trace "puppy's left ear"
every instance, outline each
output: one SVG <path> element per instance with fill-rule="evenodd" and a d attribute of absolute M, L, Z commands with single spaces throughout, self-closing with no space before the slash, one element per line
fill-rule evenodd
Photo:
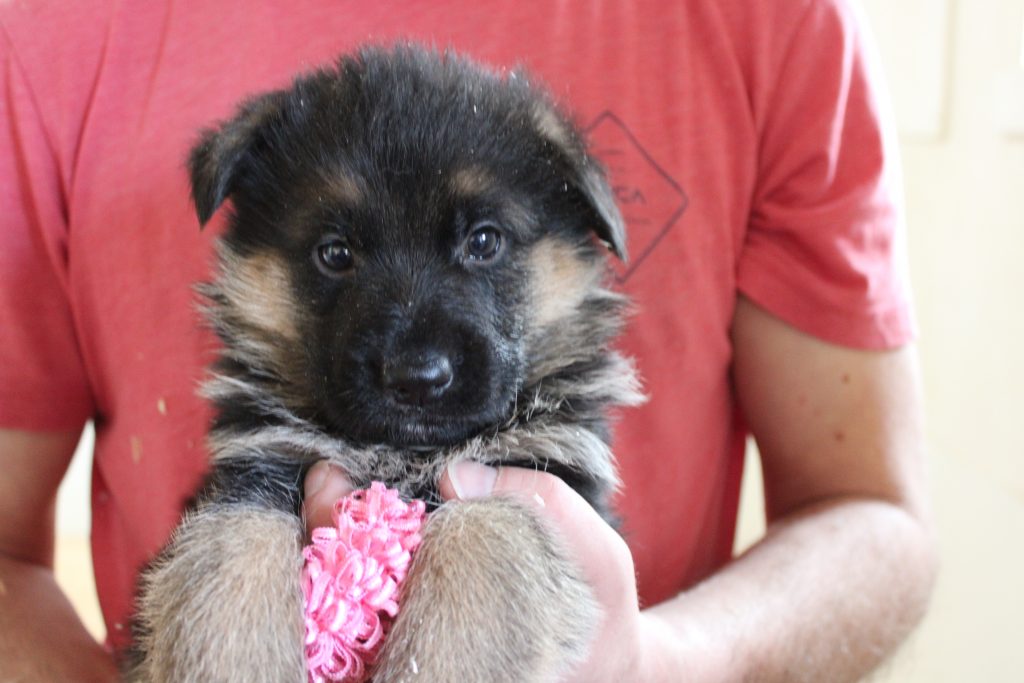
<path fill-rule="evenodd" d="M 614 199 L 614 195 L 603 168 L 591 157 L 587 155 L 584 162 L 585 166 L 579 173 L 579 188 L 588 201 L 598 220 L 594 230 L 598 236 L 618 258 L 624 262 L 628 261 L 626 242 L 625 222 Z"/>
<path fill-rule="evenodd" d="M 570 183 L 582 196 L 592 211 L 596 236 L 623 262 L 628 260 L 625 224 L 614 198 L 614 194 L 601 164 L 587 152 L 585 144 L 574 126 L 565 119 L 550 102 L 542 102 L 535 107 L 533 120 L 535 128 L 548 143 L 554 146 L 569 166 Z"/>
<path fill-rule="evenodd" d="M 192 196 L 201 226 L 206 224 L 225 199 L 236 191 L 239 181 L 250 169 L 261 149 L 266 146 L 266 128 L 277 118 L 281 116 L 285 101 L 284 92 L 273 92 L 247 101 L 238 110 L 235 117 L 215 128 L 203 131 L 199 141 L 191 151 L 188 162 L 192 188 Z"/>

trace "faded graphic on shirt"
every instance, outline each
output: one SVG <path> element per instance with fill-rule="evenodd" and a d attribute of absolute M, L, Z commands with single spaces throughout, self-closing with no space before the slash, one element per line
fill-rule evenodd
<path fill-rule="evenodd" d="M 593 153 L 605 164 L 617 202 L 627 224 L 629 264 L 617 264 L 617 278 L 620 283 L 626 282 L 675 225 L 686 210 L 689 200 L 683 189 L 651 156 L 640 144 L 621 120 L 610 111 L 604 111 L 587 129 Z"/>

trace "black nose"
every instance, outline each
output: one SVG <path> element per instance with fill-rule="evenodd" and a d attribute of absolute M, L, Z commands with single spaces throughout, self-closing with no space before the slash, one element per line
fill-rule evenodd
<path fill-rule="evenodd" d="M 441 397 L 451 385 L 453 380 L 453 371 L 450 361 L 444 354 L 437 352 L 426 352 L 385 360 L 382 366 L 382 382 L 385 389 L 399 403 L 411 405 L 421 405 Z"/>

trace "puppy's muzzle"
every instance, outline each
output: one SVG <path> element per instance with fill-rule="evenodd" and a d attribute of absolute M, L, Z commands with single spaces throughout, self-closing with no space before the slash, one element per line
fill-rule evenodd
<path fill-rule="evenodd" d="M 454 370 L 448 356 L 438 351 L 430 350 L 417 353 L 403 354 L 393 358 L 385 359 L 381 367 L 381 383 L 388 396 L 397 402 L 405 405 L 424 406 L 441 398 L 452 385 L 454 378 Z"/>

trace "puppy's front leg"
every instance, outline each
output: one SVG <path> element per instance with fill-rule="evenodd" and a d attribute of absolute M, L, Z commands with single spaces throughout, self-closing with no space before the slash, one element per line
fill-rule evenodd
<path fill-rule="evenodd" d="M 291 492 L 262 489 L 253 492 L 240 486 L 248 466 L 235 460 L 227 473 L 223 462 L 219 463 L 195 510 L 186 515 L 163 554 L 144 575 L 136 620 L 137 661 L 127 678 L 132 681 L 190 683 L 250 682 L 284 683 L 304 681 L 302 605 L 300 585 L 302 522 L 293 509 L 298 506 L 294 483 Z M 299 465 L 288 462 L 281 467 L 295 472 L 288 479 L 298 480 Z M 252 466 L 266 468 L 264 462 Z"/>
<path fill-rule="evenodd" d="M 505 498 L 446 504 L 430 515 L 424 530 L 424 537 L 405 585 L 401 608 L 374 675 L 375 683 L 423 682 L 436 683 L 508 683 L 537 683 L 553 681 L 582 658 L 600 615 L 589 588 L 582 580 L 536 515 L 521 503 Z"/>

